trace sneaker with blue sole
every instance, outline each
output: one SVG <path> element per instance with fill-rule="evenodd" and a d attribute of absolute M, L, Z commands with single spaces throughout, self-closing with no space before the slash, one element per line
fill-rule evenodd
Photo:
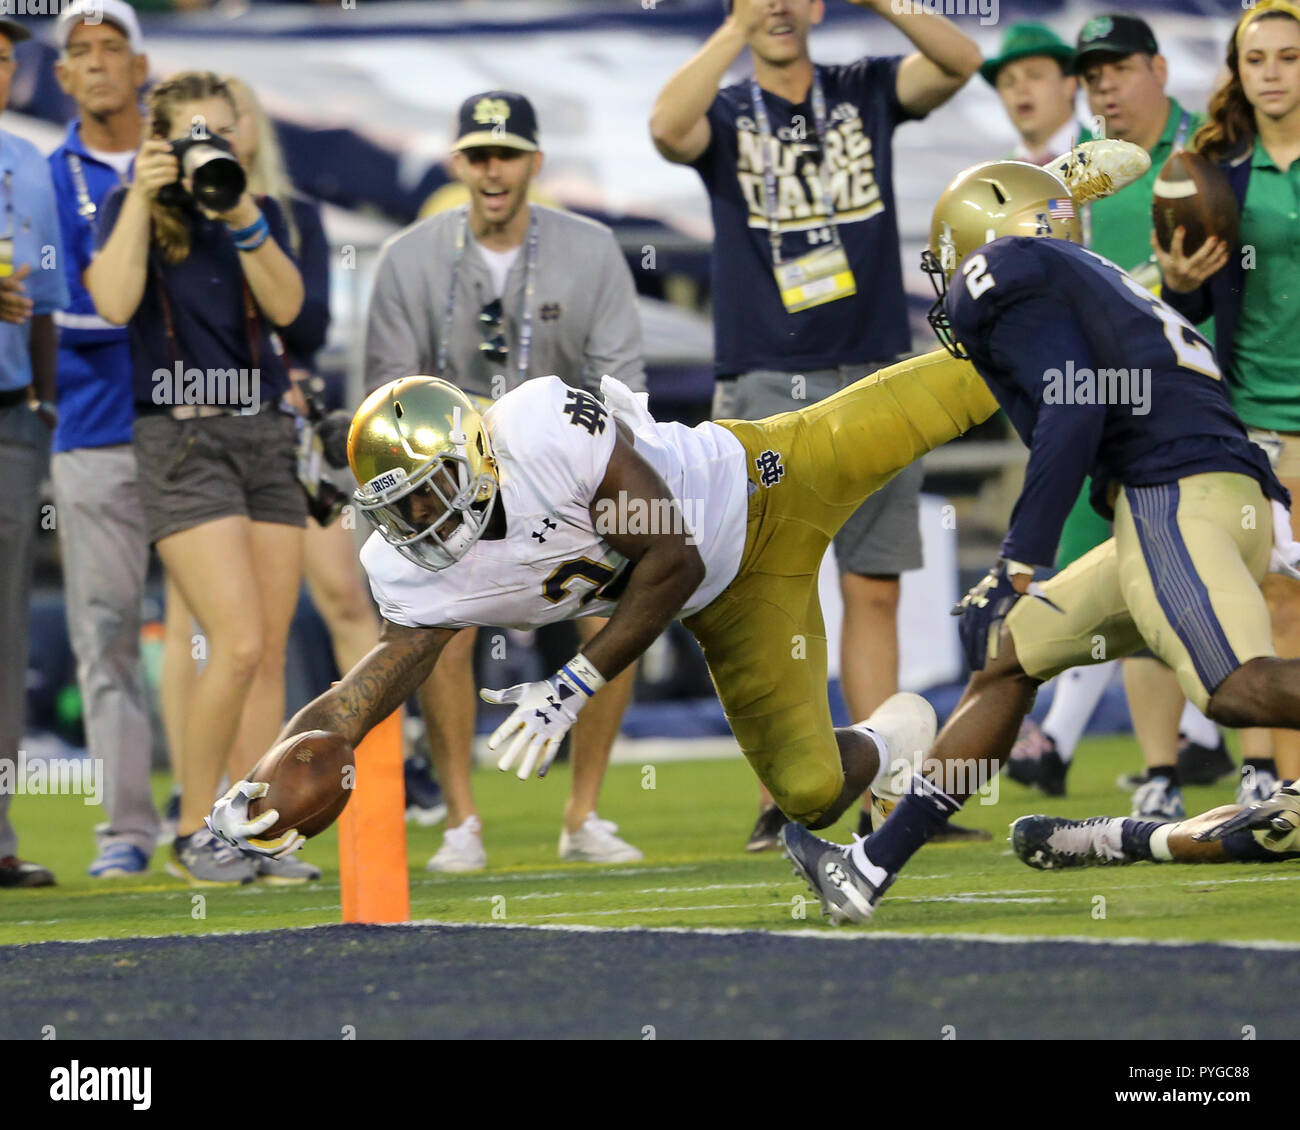
<path fill-rule="evenodd" d="M 140 875 L 149 872 L 149 857 L 144 851 L 132 844 L 121 842 L 105 845 L 86 871 L 93 878 L 110 878 Z"/>
<path fill-rule="evenodd" d="M 877 904 L 897 876 L 870 863 L 861 847 L 865 839 L 856 835 L 850 845 L 837 844 L 815 836 L 801 825 L 792 822 L 784 825 L 779 834 L 783 852 L 793 865 L 796 876 L 802 877 L 819 897 L 822 911 L 833 926 L 846 922 L 864 923 L 869 921 Z"/>

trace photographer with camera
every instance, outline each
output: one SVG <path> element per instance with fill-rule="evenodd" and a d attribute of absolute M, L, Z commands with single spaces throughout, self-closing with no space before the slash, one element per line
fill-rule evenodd
<path fill-rule="evenodd" d="M 182 805 L 168 870 L 197 884 L 240 884 L 260 875 L 271 881 L 300 878 L 301 860 L 250 862 L 208 834 L 202 822 L 224 772 L 238 780 L 273 741 L 284 713 L 284 651 L 300 583 L 306 502 L 296 475 L 295 422 L 278 407 L 290 381 L 273 327 L 290 325 L 302 309 L 304 290 L 280 208 L 271 197 L 253 198 L 232 148 L 237 112 L 230 88 L 214 73 L 185 72 L 158 85 L 148 97 L 148 136 L 135 162 L 133 182 L 106 198 L 97 231 L 98 252 L 85 277 L 98 313 L 111 323 L 129 325 L 136 417 L 133 434 L 147 534 L 203 633 L 195 642 L 208 661 L 194 685 L 181 742 Z"/>

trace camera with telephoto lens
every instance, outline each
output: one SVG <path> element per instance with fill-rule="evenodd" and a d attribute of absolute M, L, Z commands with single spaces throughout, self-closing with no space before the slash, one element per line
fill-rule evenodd
<path fill-rule="evenodd" d="M 339 469 L 346 465 L 346 426 L 343 430 L 343 454 L 341 462 L 336 451 L 338 426 L 340 422 L 350 423 L 350 414 L 344 411 L 326 412 L 322 398 L 323 381 L 318 377 L 312 377 L 298 385 L 307 408 L 306 418 L 299 420 L 298 477 L 307 498 L 309 512 L 319 525 L 326 526 L 338 518 L 350 498 L 327 477 L 327 468 Z"/>
<path fill-rule="evenodd" d="M 181 206 L 191 199 L 213 212 L 222 213 L 233 209 L 246 189 L 247 179 L 244 170 L 235 157 L 230 143 L 215 135 L 187 136 L 170 142 L 170 147 L 180 166 L 180 175 L 177 181 L 162 188 L 158 194 L 159 202 L 171 206 Z M 192 192 L 187 193 L 182 184 L 184 177 L 190 178 Z"/>

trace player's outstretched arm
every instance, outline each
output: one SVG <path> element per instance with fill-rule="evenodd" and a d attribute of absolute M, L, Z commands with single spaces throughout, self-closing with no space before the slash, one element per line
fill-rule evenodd
<path fill-rule="evenodd" d="M 276 742 L 307 731 L 324 730 L 337 733 L 355 747 L 372 728 L 399 707 L 427 678 L 441 652 L 457 629 L 404 627 L 383 619 L 379 643 L 340 680 L 326 692 L 301 709 L 285 726 Z"/>

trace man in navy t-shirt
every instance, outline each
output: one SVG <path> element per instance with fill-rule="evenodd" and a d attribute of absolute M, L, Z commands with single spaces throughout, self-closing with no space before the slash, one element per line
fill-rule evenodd
<path fill-rule="evenodd" d="M 825 17 L 824 0 L 735 0 L 723 24 L 665 86 L 654 106 L 650 132 L 665 158 L 697 169 L 710 195 L 715 234 L 712 270 L 717 388 L 714 417 L 758 419 L 821 400 L 911 349 L 892 181 L 892 133 L 898 124 L 920 118 L 949 99 L 982 64 L 978 47 L 946 19 L 883 0 L 852 0 L 895 24 L 919 50 L 905 57 L 868 57 L 844 66 L 813 65 L 808 52 L 809 31 Z M 917 501 L 923 470 L 918 462 L 869 499 L 834 538 L 844 603 L 841 685 L 851 717 L 864 718 L 897 689 L 897 611 L 900 573 L 922 564 Z M 775 846 L 782 815 L 770 805 L 763 809 L 748 846 L 753 851 Z M 753 77 L 718 89 L 727 72 L 747 46 L 753 56 Z"/>

